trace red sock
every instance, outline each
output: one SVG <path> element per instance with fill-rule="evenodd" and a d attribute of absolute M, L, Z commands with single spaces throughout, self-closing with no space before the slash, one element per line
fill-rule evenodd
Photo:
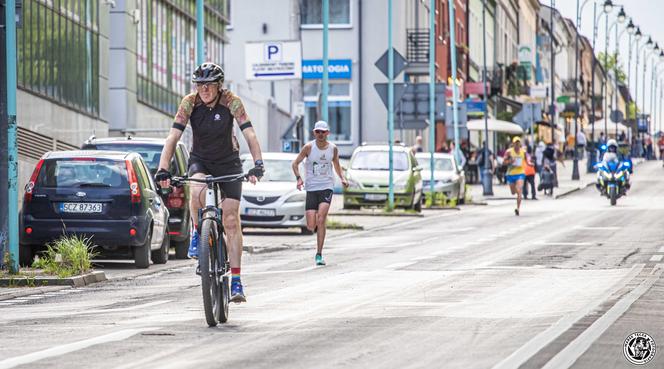
<path fill-rule="evenodd" d="M 232 279 L 240 279 L 241 269 L 241 268 L 237 267 L 239 268 L 231 268 L 231 271 Z"/>

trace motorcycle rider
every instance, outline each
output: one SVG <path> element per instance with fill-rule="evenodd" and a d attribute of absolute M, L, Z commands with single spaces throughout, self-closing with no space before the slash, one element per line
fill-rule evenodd
<path fill-rule="evenodd" d="M 623 156 L 618 150 L 618 142 L 614 139 L 608 139 L 606 146 L 606 150 L 603 155 L 602 160 L 599 166 L 607 166 L 611 163 L 619 163 L 623 162 L 628 161 L 630 162 L 630 167 L 631 169 L 631 161 Z M 626 183 L 625 188 L 629 189 L 630 187 L 629 173 L 632 171 L 628 169 L 623 169 L 627 171 L 626 176 Z M 601 193 L 604 190 L 600 184 L 599 179 L 600 174 L 598 171 L 598 177 L 596 186 Z"/>

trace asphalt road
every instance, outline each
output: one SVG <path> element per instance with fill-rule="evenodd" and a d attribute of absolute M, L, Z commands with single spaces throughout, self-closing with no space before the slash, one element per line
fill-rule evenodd
<path fill-rule="evenodd" d="M 199 282 L 190 263 L 153 274 L 0 303 L 0 368 L 336 368 L 632 368 L 623 353 L 623 340 L 633 332 L 646 332 L 664 346 L 663 258 L 664 254 L 664 170 L 659 163 L 649 162 L 638 167 L 631 193 L 614 208 L 591 187 L 561 199 L 525 202 L 520 218 L 513 215 L 513 201 L 496 201 L 487 206 L 465 207 L 459 212 L 444 211 L 422 218 L 405 218 L 365 231 L 337 234 L 326 246 L 327 267 L 313 267 L 314 241 L 295 243 L 286 251 L 244 255 L 243 279 L 249 303 L 231 306 L 230 323 L 213 328 L 206 327 L 202 311 Z M 664 368 L 664 353 L 657 352 L 647 368 Z M 265 244 L 281 236 L 272 234 L 263 236 Z"/>

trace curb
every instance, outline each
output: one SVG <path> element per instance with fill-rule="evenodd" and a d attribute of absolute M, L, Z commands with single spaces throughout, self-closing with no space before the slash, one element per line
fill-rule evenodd
<path fill-rule="evenodd" d="M 329 216 L 372 216 L 393 217 L 423 217 L 422 213 L 387 213 L 380 211 L 382 212 L 339 212 L 329 213 Z"/>
<path fill-rule="evenodd" d="M 556 195 L 554 195 L 554 200 L 556 200 L 562 198 L 571 194 L 579 191 L 592 186 L 594 183 L 592 182 L 588 182 L 590 183 L 583 184 L 580 186 L 571 189 Z"/>
<path fill-rule="evenodd" d="M 22 297 L 35 295 L 48 293 L 49 292 L 53 292 L 72 288 L 69 286 L 51 286 L 49 287 L 38 287 L 21 290 L 14 291 L 10 293 L 0 295 L 0 301 L 4 301 Z"/>
<path fill-rule="evenodd" d="M 95 271 L 83 275 L 64 278 L 38 276 L 32 277 L 26 276 L 22 276 L 7 278 L 0 278 L 0 287 L 8 287 L 13 286 L 22 287 L 26 287 L 32 284 L 40 286 L 57 286 L 80 287 L 99 282 L 106 281 L 107 279 L 103 271 Z"/>

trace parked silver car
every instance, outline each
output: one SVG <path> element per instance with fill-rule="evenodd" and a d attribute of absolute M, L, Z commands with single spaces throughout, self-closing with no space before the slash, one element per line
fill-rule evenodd
<path fill-rule="evenodd" d="M 284 228 L 297 227 L 305 234 L 312 234 L 306 227 L 305 210 L 306 193 L 296 189 L 296 181 L 290 165 L 297 155 L 292 153 L 263 153 L 263 159 L 266 170 L 265 175 L 256 185 L 246 182 L 244 183 L 240 208 L 241 223 L 242 227 Z M 254 166 L 251 155 L 245 153 L 241 157 L 245 173 Z M 301 168 L 301 174 L 305 169 Z"/>
<path fill-rule="evenodd" d="M 435 192 L 442 192 L 448 198 L 456 198 L 458 203 L 463 203 L 465 198 L 465 174 L 462 168 L 456 162 L 453 155 L 445 153 L 434 153 L 434 188 Z M 423 192 L 430 193 L 431 166 L 429 153 L 417 153 L 416 156 L 418 163 L 422 168 Z"/>

